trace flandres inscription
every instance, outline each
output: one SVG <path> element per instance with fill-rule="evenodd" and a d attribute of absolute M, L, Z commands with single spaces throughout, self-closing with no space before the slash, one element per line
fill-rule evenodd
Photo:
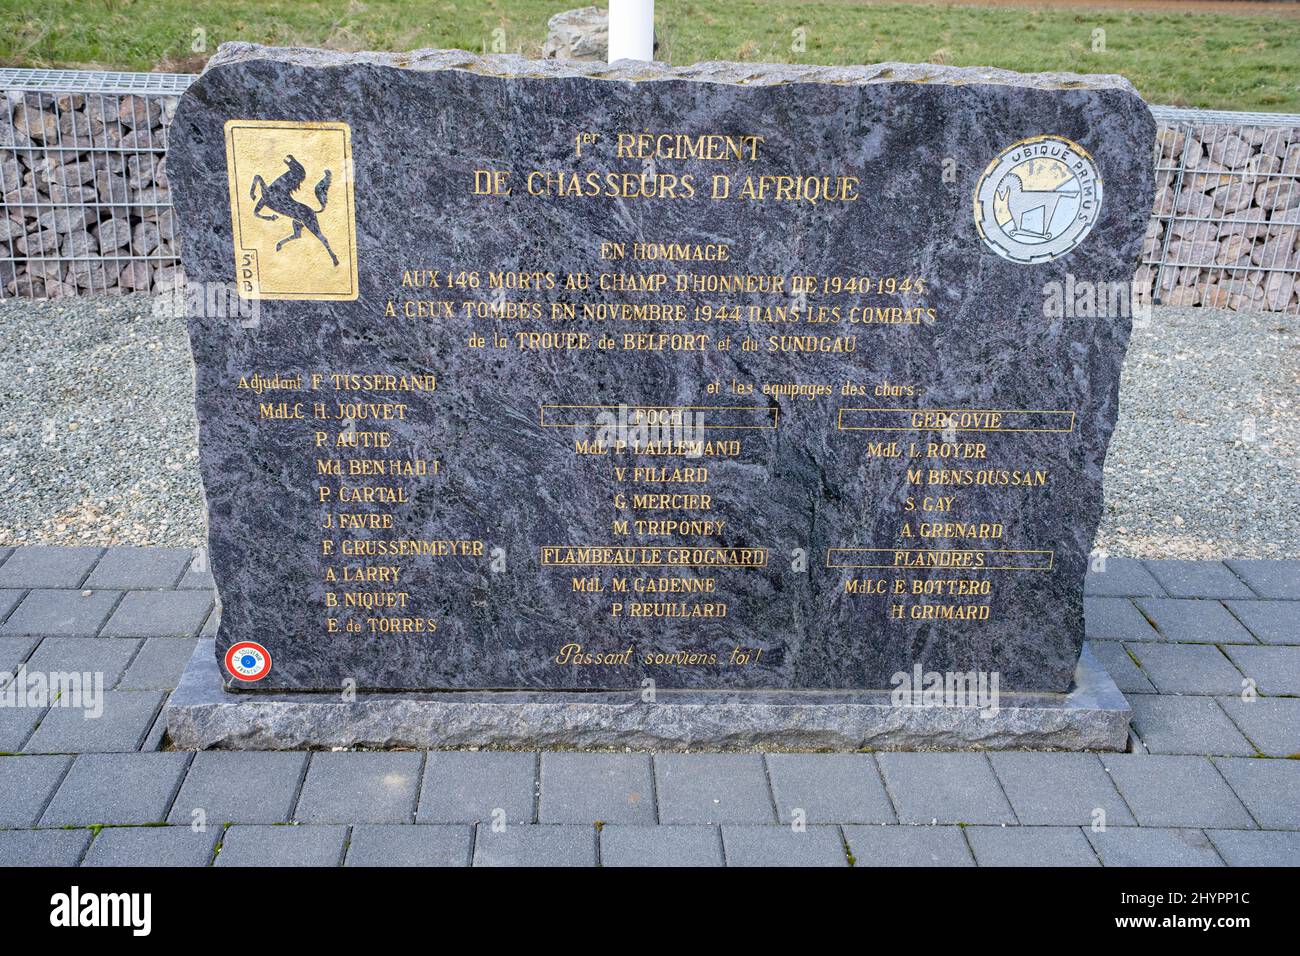
<path fill-rule="evenodd" d="M 912 670 L 997 673 L 1002 690 L 1066 691 L 1082 644 L 1082 583 L 1101 506 L 1101 468 L 1117 410 L 1118 375 L 1131 326 L 1129 287 L 1151 202 L 1153 120 L 1124 80 L 894 65 L 846 69 L 737 65 L 603 67 L 431 51 L 403 56 L 331 54 L 228 45 L 184 98 L 173 125 L 169 169 L 183 230 L 212 564 L 223 607 L 216 653 L 231 684 L 246 689 L 887 688 Z M 1093 309 L 1052 307 L 1054 288 L 1092 297 Z M 225 287 L 256 308 L 214 309 Z"/>

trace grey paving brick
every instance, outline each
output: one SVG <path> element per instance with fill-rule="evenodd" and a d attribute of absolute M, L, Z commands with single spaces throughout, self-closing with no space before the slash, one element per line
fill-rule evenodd
<path fill-rule="evenodd" d="M 1256 643 L 1250 632 L 1217 600 L 1154 599 L 1139 599 L 1137 603 L 1142 612 L 1153 621 L 1163 637 L 1168 641 L 1204 643 Z"/>
<path fill-rule="evenodd" d="M 500 814 L 505 822 L 512 824 L 528 824 L 534 821 L 535 792 L 538 756 L 534 753 L 437 751 L 427 753 L 416 822 L 421 823 L 446 823 L 492 821 Z"/>
<path fill-rule="evenodd" d="M 1107 641 L 1092 640 L 1085 642 L 1094 655 L 1114 681 L 1120 691 L 1126 693 L 1147 693 L 1154 692 L 1155 688 L 1147 678 L 1124 645 L 1118 641 Z"/>
<path fill-rule="evenodd" d="M 848 863 L 840 830 L 837 826 L 809 826 L 799 831 L 789 826 L 751 825 L 724 825 L 722 829 L 723 842 L 728 866 L 755 867 L 847 867 Z"/>
<path fill-rule="evenodd" d="M 295 819 L 308 823 L 410 823 L 414 817 L 423 755 L 413 752 L 320 752 L 312 756 L 295 812 Z"/>
<path fill-rule="evenodd" d="M 1300 761 L 1279 759 L 1221 758 L 1213 761 L 1262 829 L 1300 829 Z"/>
<path fill-rule="evenodd" d="M 191 827 L 111 827 L 101 830 L 92 843 L 81 864 L 90 867 L 203 867 L 211 863 L 217 841 L 221 834 L 221 827 L 210 827 L 203 831 L 195 832 Z"/>
<path fill-rule="evenodd" d="M 1085 595 L 1100 597 L 1149 596 L 1163 596 L 1165 592 L 1139 559 L 1107 558 L 1103 570 L 1090 570 L 1085 579 Z"/>
<path fill-rule="evenodd" d="M 86 754 L 77 757 L 41 818 L 41 826 L 109 824 L 143 824 L 163 821 L 189 762 L 190 754 L 175 752 L 162 753 L 110 754 Z"/>
<path fill-rule="evenodd" d="M 45 637 L 27 659 L 26 671 L 30 681 L 38 674 L 52 686 L 82 688 L 82 694 L 99 687 L 112 688 L 125 671 L 140 644 L 138 640 L 101 640 L 96 637 Z M 70 675 L 65 679 L 60 677 L 56 679 L 56 675 Z"/>
<path fill-rule="evenodd" d="M 1005 752 L 990 755 L 993 768 L 1020 823 L 1026 825 L 1091 825 L 1098 819 L 1096 811 L 1101 810 L 1108 825 L 1127 825 L 1136 823 L 1096 754 Z"/>
<path fill-rule="evenodd" d="M 92 831 L 85 829 L 72 830 L 12 830 L 0 831 L 0 867 L 60 867 L 77 866 L 92 838 Z"/>
<path fill-rule="evenodd" d="M 473 866 L 572 867 L 594 866 L 596 862 L 596 831 L 594 826 L 570 825 L 521 825 L 508 826 L 503 830 L 495 830 L 490 824 L 480 824 L 477 828 Z"/>
<path fill-rule="evenodd" d="M 977 862 L 981 866 L 1016 867 L 1087 867 L 1100 865 L 1097 856 L 1081 830 L 1076 827 L 1034 826 L 1005 827 L 997 826 L 970 826 L 964 830 Z"/>
<path fill-rule="evenodd" d="M 15 753 L 20 751 L 44 718 L 48 710 L 50 674 L 40 668 L 54 660 L 58 655 L 50 656 L 29 671 L 25 665 L 33 650 L 43 640 L 38 637 L 24 636 L 20 637 L 0 637 L 0 687 L 5 687 L 15 680 L 24 680 L 24 690 L 9 689 L 22 706 L 0 707 L 0 753 Z"/>
<path fill-rule="evenodd" d="M 41 721 L 49 708 L 43 705 L 37 706 L 9 707 L 0 708 L 0 753 L 10 754 L 19 752 Z"/>
<path fill-rule="evenodd" d="M 16 549 L 0 566 L 0 588 L 79 588 L 102 553 L 102 548 L 92 547 L 28 546 Z"/>
<path fill-rule="evenodd" d="M 151 752 L 162 751 L 167 733 L 167 717 L 165 709 L 159 713 L 140 748 L 140 752 Z"/>
<path fill-rule="evenodd" d="M 541 757 L 539 819 L 540 823 L 593 823 L 597 822 L 654 824 L 656 818 L 650 754 L 620 753 L 543 753 Z"/>
<path fill-rule="evenodd" d="M 985 755 L 968 753 L 880 753 L 877 757 L 888 790 L 901 822 L 913 824 L 950 823 L 1017 823 L 1016 818 Z"/>
<path fill-rule="evenodd" d="M 346 858 L 346 866 L 403 867 L 466 867 L 470 865 L 473 839 L 473 827 L 469 825 L 400 825 L 364 824 L 353 827 Z"/>
<path fill-rule="evenodd" d="M 162 706 L 164 694 L 152 691 L 105 691 L 102 696 L 102 712 L 99 717 L 87 716 L 94 712 L 81 708 L 52 706 L 23 748 L 25 753 L 129 753 L 140 749 Z"/>
<path fill-rule="evenodd" d="M 0 547 L 0 565 L 12 554 L 15 549 L 12 547 L 4 546 L 6 547 Z"/>
<path fill-rule="evenodd" d="M 1210 841 L 1200 829 L 1160 828 L 1144 827 L 1109 827 L 1102 833 L 1087 828 L 1083 831 L 1106 867 L 1152 867 L 1223 866 L 1222 862 Z"/>
<path fill-rule="evenodd" d="M 195 820 L 195 810 L 201 810 L 209 826 L 225 823 L 268 824 L 288 822 L 306 769 L 308 754 L 300 752 L 207 751 L 196 754 L 167 819 L 174 824 L 188 825 Z"/>
<path fill-rule="evenodd" d="M 113 591 L 50 590 L 36 589 L 29 592 L 19 605 L 0 626 L 0 634 L 72 636 L 92 637 L 98 632 L 121 596 L 121 592 Z"/>
<path fill-rule="evenodd" d="M 1300 698 L 1276 698 L 1262 697 L 1249 701 L 1244 701 L 1238 697 L 1232 698 L 1224 697 L 1216 699 L 1236 725 L 1263 754 L 1278 757 L 1292 757 L 1300 754 Z"/>
<path fill-rule="evenodd" d="M 1131 695 L 1128 699 L 1133 709 L 1133 726 L 1148 752 L 1155 754 L 1184 754 L 1253 756 L 1256 751 L 1211 697 L 1186 697 L 1158 695 Z"/>
<path fill-rule="evenodd" d="M 1146 560 L 1145 565 L 1171 598 L 1249 598 L 1254 596 L 1254 592 L 1220 561 L 1208 560 Z"/>
<path fill-rule="evenodd" d="M 27 660 L 31 653 L 41 640 L 39 636 L 26 635 L 28 636 L 0 636 L 0 673 L 0 687 L 6 686 L 10 680 L 2 675 L 7 674 L 11 678 L 20 665 Z"/>
<path fill-rule="evenodd" d="M 1146 675 L 1161 694 L 1238 694 L 1243 688 L 1243 676 L 1218 647 L 1212 644 L 1183 644 L 1163 643 L 1134 644 L 1127 649 L 1137 657 Z"/>
<path fill-rule="evenodd" d="M 202 549 L 192 549 L 190 562 L 176 586 L 179 589 L 215 590 L 215 582 L 208 564 L 206 551 Z"/>
<path fill-rule="evenodd" d="M 86 689 L 100 685 L 110 689 L 120 678 L 141 644 L 136 640 L 114 639 L 99 639 L 95 637 L 45 637 L 27 659 L 26 670 L 29 675 L 43 675 L 43 679 L 52 680 L 55 674 L 79 674 Z M 86 683 L 86 675 L 90 675 L 90 683 Z"/>
<path fill-rule="evenodd" d="M 198 639 L 148 638 L 144 643 L 117 685 L 119 689 L 140 690 L 172 690 L 177 686 L 181 673 L 192 655 Z"/>
<path fill-rule="evenodd" d="M 802 811 L 802 820 L 807 823 L 893 823 L 897 820 L 874 761 L 869 754 L 828 754 L 768 754 L 766 758 L 779 821 L 784 824 L 794 823 L 796 811 Z"/>
<path fill-rule="evenodd" d="M 762 757 L 757 754 L 666 754 L 655 754 L 654 765 L 661 823 L 777 823 Z"/>
<path fill-rule="evenodd" d="M 974 860 L 959 826 L 913 826 L 847 825 L 842 828 L 857 867 L 900 867 L 975 866 Z"/>
<path fill-rule="evenodd" d="M 1191 756 L 1108 754 L 1100 758 L 1142 827 L 1200 827 L 1253 828 L 1254 824 L 1244 807 L 1207 758 Z"/>
<path fill-rule="evenodd" d="M 600 856 L 602 867 L 716 867 L 725 864 L 719 827 L 704 825 L 678 825 L 634 826 L 613 824 L 604 826 L 599 833 Z"/>
<path fill-rule="evenodd" d="M 1084 601 L 1085 607 L 1085 636 L 1091 639 L 1110 640 L 1159 641 L 1160 636 L 1134 604 L 1130 598 L 1086 597 Z"/>
<path fill-rule="evenodd" d="M 1227 864 L 1235 867 L 1258 866 L 1300 868 L 1300 831 L 1281 832 L 1236 830 L 1209 830 L 1205 832 Z"/>
<path fill-rule="evenodd" d="M 0 827 L 30 827 L 36 824 L 51 796 L 63 778 L 71 762 L 71 758 L 62 756 L 27 756 L 23 757 L 0 757 Z"/>
<path fill-rule="evenodd" d="M 1253 679 L 1256 687 L 1262 694 L 1300 696 L 1300 647 L 1269 645 L 1228 645 L 1224 650 L 1246 677 Z"/>
<path fill-rule="evenodd" d="M 100 633 L 107 637 L 197 637 L 212 607 L 213 595 L 205 591 L 128 591 Z"/>
<path fill-rule="evenodd" d="M 217 867 L 334 867 L 342 864 L 348 828 L 342 825 L 236 825 L 226 828 L 215 863 Z"/>
<path fill-rule="evenodd" d="M 102 687 L 112 689 L 141 645 L 137 639 L 101 639 L 90 637 L 45 637 L 27 660 L 27 671 L 48 674 L 55 672 L 101 675 Z"/>
<path fill-rule="evenodd" d="M 1300 644 L 1300 602 L 1294 601 L 1230 601 L 1226 603 L 1235 617 L 1262 643 L 1293 645 Z"/>
<path fill-rule="evenodd" d="M 161 589 L 174 587 L 192 558 L 192 549 L 148 547 L 109 547 L 83 585 L 88 588 L 107 588 L 123 590 L 138 589 Z"/>
<path fill-rule="evenodd" d="M 13 610 L 20 602 L 21 598 L 25 595 L 26 591 L 22 589 L 5 589 L 0 591 L 0 622 L 4 622 Z"/>
<path fill-rule="evenodd" d="M 1244 580 L 1251 589 L 1264 598 L 1294 600 L 1300 600 L 1300 560 L 1266 560 L 1232 559 L 1224 562 L 1236 575 Z"/>

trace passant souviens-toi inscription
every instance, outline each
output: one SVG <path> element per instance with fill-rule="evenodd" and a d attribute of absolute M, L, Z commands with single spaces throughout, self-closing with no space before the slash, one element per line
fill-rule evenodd
<path fill-rule="evenodd" d="M 226 45 L 183 99 L 172 128 L 168 167 L 183 234 L 212 564 L 223 608 L 216 653 L 238 689 L 641 688 L 886 688 L 900 669 L 998 672 L 1003 690 L 1067 690 L 1083 641 L 1082 584 L 1102 503 L 1101 468 L 1117 412 L 1118 377 L 1130 330 L 1129 289 L 1151 204 L 1153 119 L 1123 79 L 897 65 L 837 69 L 739 64 L 598 66 L 432 51 L 405 55 L 345 54 Z"/>

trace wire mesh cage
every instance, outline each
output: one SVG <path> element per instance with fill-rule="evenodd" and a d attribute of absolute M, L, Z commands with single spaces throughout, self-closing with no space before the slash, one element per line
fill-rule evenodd
<path fill-rule="evenodd" d="M 0 298 L 173 291 L 183 279 L 165 166 L 167 128 L 178 98 L 195 77 L 176 74 L 0 69 L 0 92 L 6 109 L 0 115 Z M 1153 107 L 1159 127 L 1155 151 L 1156 201 L 1144 244 L 1138 283 L 1159 304 L 1300 313 L 1300 116 L 1259 113 L 1228 113 Z"/>
<path fill-rule="evenodd" d="M 0 69 L 0 91 L 6 111 L 0 115 L 0 296 L 32 298 L 170 290 L 180 280 L 177 232 L 172 213 L 165 166 L 167 127 L 179 95 L 194 78 L 182 75 Z"/>
<path fill-rule="evenodd" d="M 1300 115 L 1223 113 L 1154 108 L 1159 125 L 1156 146 L 1156 200 L 1144 247 L 1142 281 L 1150 284 L 1153 303 L 1241 310 L 1300 313 Z"/>

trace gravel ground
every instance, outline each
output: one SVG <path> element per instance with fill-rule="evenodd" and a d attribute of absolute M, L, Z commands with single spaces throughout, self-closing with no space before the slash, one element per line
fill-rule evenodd
<path fill-rule="evenodd" d="M 182 320 L 155 311 L 149 297 L 0 302 L 0 323 L 6 347 L 0 354 L 0 543 L 199 545 L 204 538 L 203 499 L 198 475 L 190 357 Z M 1151 323 L 1136 329 L 1122 378 L 1121 414 L 1106 466 L 1106 509 L 1097 544 L 1111 555 L 1146 557 L 1294 557 L 1300 554 L 1300 406 L 1300 318 L 1191 309 L 1157 309 Z"/>
<path fill-rule="evenodd" d="M 197 465 L 197 428 L 193 406 L 192 365 L 182 319 L 154 313 L 154 300 L 146 295 L 116 297 L 0 302 L 0 327 L 5 347 L 0 354 L 0 544 L 126 544 L 197 545 L 204 539 L 203 496 Z"/>
<path fill-rule="evenodd" d="M 1147 326 L 1135 329 L 1122 374 L 1120 415 L 1105 467 L 1105 510 L 1096 545 L 1111 555 L 1162 558 L 1256 557 L 1289 559 L 1300 555 L 1300 366 L 1300 317 L 1263 313 L 1242 313 L 1194 308 L 1157 308 Z"/>

